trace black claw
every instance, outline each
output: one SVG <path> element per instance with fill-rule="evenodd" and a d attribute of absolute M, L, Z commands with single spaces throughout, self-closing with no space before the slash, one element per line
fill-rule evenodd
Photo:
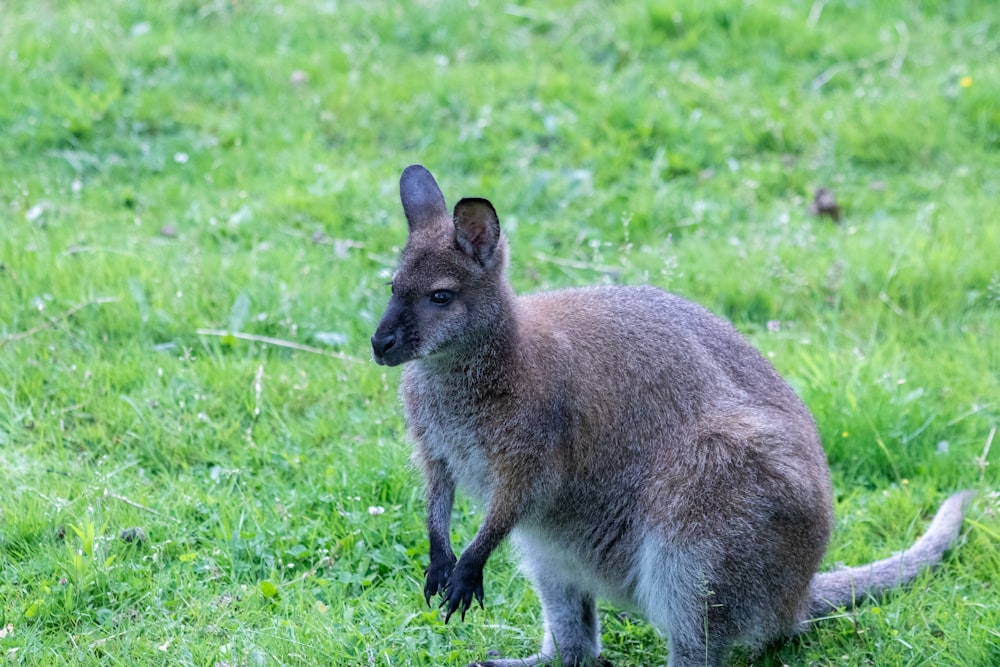
<path fill-rule="evenodd" d="M 442 607 L 446 606 L 445 611 L 445 623 L 448 624 L 452 615 L 455 610 L 455 605 L 453 605 L 449 599 L 442 600 Z"/>
<path fill-rule="evenodd" d="M 464 568 L 458 565 L 450 574 L 446 581 L 440 582 L 440 590 L 442 598 L 438 608 L 443 610 L 444 618 L 446 625 L 457 612 L 463 622 L 474 601 L 478 602 L 480 608 L 484 609 L 484 591 L 481 568 L 473 568 L 470 575 L 468 566 Z"/>
<path fill-rule="evenodd" d="M 424 594 L 426 604 L 430 607 L 432 598 L 439 593 L 444 596 L 450 582 L 452 570 L 455 562 L 455 558 L 452 554 L 450 558 L 432 558 L 430 564 L 425 570 L 425 577 Z"/>

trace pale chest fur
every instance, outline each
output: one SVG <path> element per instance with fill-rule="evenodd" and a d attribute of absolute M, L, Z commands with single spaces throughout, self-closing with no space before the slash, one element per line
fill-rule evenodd
<path fill-rule="evenodd" d="M 414 444 L 416 456 L 424 462 L 431 461 L 444 462 L 459 488 L 485 505 L 492 494 L 493 474 L 487 452 L 488 444 L 482 432 L 483 428 L 467 405 L 446 388 L 411 365 L 404 372 L 401 384 L 401 392 L 409 437 Z"/>

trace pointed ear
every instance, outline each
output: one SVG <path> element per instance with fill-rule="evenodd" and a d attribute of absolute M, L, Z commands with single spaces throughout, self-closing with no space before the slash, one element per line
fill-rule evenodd
<path fill-rule="evenodd" d="M 456 233 L 456 241 L 461 250 L 486 268 L 492 268 L 500 238 L 500 228 L 498 218 L 494 208 L 488 200 L 477 198 L 464 198 L 457 203 L 454 210 L 454 221 Z"/>
<path fill-rule="evenodd" d="M 445 200 L 435 180 L 429 171 L 421 165 L 411 165 L 404 170 L 400 179 L 400 197 L 410 232 L 433 224 L 437 221 L 447 218 L 448 212 Z"/>

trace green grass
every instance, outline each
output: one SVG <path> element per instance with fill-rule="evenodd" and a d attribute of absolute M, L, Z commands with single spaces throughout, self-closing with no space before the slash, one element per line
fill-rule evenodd
<path fill-rule="evenodd" d="M 427 552 L 420 481 L 410 466 L 396 393 L 398 373 L 369 363 L 368 340 L 388 296 L 384 284 L 406 232 L 395 189 L 402 167 L 420 161 L 436 173 L 447 197 L 489 196 L 512 242 L 512 280 L 520 291 L 604 282 L 653 283 L 690 297 L 733 321 L 773 361 L 815 412 L 835 478 L 838 522 L 827 565 L 880 558 L 912 542 L 944 495 L 962 487 L 979 489 L 959 545 L 933 573 L 761 655 L 736 654 L 739 665 L 996 665 L 1000 660 L 999 439 L 985 450 L 1000 417 L 1000 17 L 992 0 L 569 2 L 458 3 L 196 1 L 0 2 L 0 601 L 0 663 L 32 665 L 462 665 L 493 650 L 526 656 L 540 640 L 538 604 L 506 548 L 487 565 L 487 609 L 449 626 L 422 604 L 421 580 Z M 640 618 L 603 609 L 605 655 L 620 666 L 663 663 L 666 645 Z M 832 187 L 845 213 L 841 225 L 809 215 L 808 204 L 818 186 Z M 196 332 L 200 329 L 234 330 L 308 345 L 349 359 Z M 479 511 L 462 499 L 455 510 L 455 542 L 464 545 L 476 529 Z"/>

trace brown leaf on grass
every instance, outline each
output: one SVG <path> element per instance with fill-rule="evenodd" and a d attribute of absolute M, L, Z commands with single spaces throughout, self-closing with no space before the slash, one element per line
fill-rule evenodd
<path fill-rule="evenodd" d="M 145 531 L 140 527 L 130 527 L 132 528 L 127 528 L 121 531 L 120 538 L 127 543 L 141 544 L 147 541 L 147 537 Z"/>
<path fill-rule="evenodd" d="M 813 201 L 809 208 L 810 214 L 817 216 L 828 216 L 836 223 L 840 223 L 841 211 L 833 192 L 829 188 L 821 187 L 816 190 Z"/>

